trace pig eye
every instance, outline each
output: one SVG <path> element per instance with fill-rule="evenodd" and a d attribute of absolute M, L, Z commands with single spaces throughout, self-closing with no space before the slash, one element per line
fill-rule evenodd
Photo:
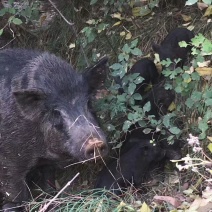
<path fill-rule="evenodd" d="M 59 110 L 54 110 L 53 113 L 53 118 L 52 122 L 53 120 L 53 125 L 56 129 L 61 130 L 63 127 L 63 119 Z"/>

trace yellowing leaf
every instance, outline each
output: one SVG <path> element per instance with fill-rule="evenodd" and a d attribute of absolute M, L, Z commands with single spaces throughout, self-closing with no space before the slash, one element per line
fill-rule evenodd
<path fill-rule="evenodd" d="M 142 205 L 142 207 L 140 208 L 141 209 L 137 211 L 141 212 L 151 212 L 151 211 L 148 205 L 144 202 Z"/>
<path fill-rule="evenodd" d="M 145 16 L 151 13 L 151 10 L 147 7 L 135 7 L 132 9 L 132 13 L 134 17 L 143 16 Z"/>
<path fill-rule="evenodd" d="M 182 17 L 185 22 L 191 21 L 192 20 L 191 16 L 186 16 L 188 15 L 181 14 Z"/>
<path fill-rule="evenodd" d="M 203 17 L 212 15 L 212 5 L 210 5 L 206 10 L 203 16 Z"/>
<path fill-rule="evenodd" d="M 205 76 L 212 75 L 212 68 L 208 67 L 198 67 L 195 69 L 199 74 L 201 76 Z"/>
<path fill-rule="evenodd" d="M 71 43 L 69 46 L 70 49 L 75 48 L 75 43 Z"/>
<path fill-rule="evenodd" d="M 111 15 L 113 17 L 111 18 L 116 18 L 120 20 L 124 19 L 122 18 L 120 13 L 115 13 Z"/>
<path fill-rule="evenodd" d="M 207 137 L 212 143 L 212 137 L 208 136 Z"/>
<path fill-rule="evenodd" d="M 121 24 L 121 21 L 116 22 L 115 25 L 114 23 L 112 27 L 116 26 Z"/>
<path fill-rule="evenodd" d="M 176 104 L 173 102 L 169 105 L 168 110 L 169 111 L 174 111 L 176 108 Z"/>
<path fill-rule="evenodd" d="M 128 32 L 126 35 L 125 39 L 128 40 L 132 38 L 132 36 L 131 32 Z"/>
<path fill-rule="evenodd" d="M 123 30 L 121 33 L 120 31 L 120 36 L 125 36 L 126 34 L 125 30 L 124 32 Z"/>
<path fill-rule="evenodd" d="M 208 144 L 207 148 L 209 149 L 212 154 L 212 143 L 211 143 L 209 144 Z"/>
<path fill-rule="evenodd" d="M 185 80 L 184 78 L 184 81 L 186 83 L 190 83 L 191 82 L 191 78 L 189 76 L 189 78 Z"/>

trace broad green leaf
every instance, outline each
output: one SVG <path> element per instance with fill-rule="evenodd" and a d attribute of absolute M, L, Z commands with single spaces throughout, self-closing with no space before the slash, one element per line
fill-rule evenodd
<path fill-rule="evenodd" d="M 143 107 L 144 114 L 145 112 L 149 112 L 151 108 L 151 106 L 150 102 L 147 102 Z"/>
<path fill-rule="evenodd" d="M 135 48 L 131 50 L 131 52 L 132 54 L 137 56 L 141 56 L 142 54 L 141 50 L 137 48 Z"/>
<path fill-rule="evenodd" d="M 180 41 L 182 42 L 179 42 L 179 46 L 182 47 L 187 47 L 188 44 L 184 41 Z"/>
<path fill-rule="evenodd" d="M 131 96 L 133 94 L 136 88 L 136 84 L 132 83 L 130 83 L 128 88 L 128 92 Z"/>
<path fill-rule="evenodd" d="M 169 130 L 171 133 L 176 135 L 180 133 L 181 131 L 179 128 L 175 127 L 171 127 Z"/>
<path fill-rule="evenodd" d="M 21 19 L 17 18 L 13 18 L 12 21 L 15 25 L 19 25 L 23 23 Z"/>
<path fill-rule="evenodd" d="M 124 132 L 127 132 L 131 125 L 132 125 L 132 121 L 131 123 L 128 119 L 126 122 L 125 120 L 123 127 L 122 128 Z"/>
<path fill-rule="evenodd" d="M 153 130 L 150 128 L 145 128 L 143 131 L 144 134 L 148 134 Z"/>
<path fill-rule="evenodd" d="M 134 93 L 136 94 L 133 94 L 133 98 L 136 100 L 142 100 L 142 96 L 138 93 Z"/>

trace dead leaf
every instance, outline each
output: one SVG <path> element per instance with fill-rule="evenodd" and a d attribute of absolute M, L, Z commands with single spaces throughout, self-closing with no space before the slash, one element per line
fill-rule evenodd
<path fill-rule="evenodd" d="M 168 196 L 154 196 L 154 199 L 157 200 L 161 201 L 165 201 L 169 203 L 175 207 L 176 208 L 180 206 L 181 204 L 181 203 L 178 199 Z"/>
<path fill-rule="evenodd" d="M 203 199 L 199 197 L 197 197 L 190 206 L 189 211 L 194 211 L 198 209 L 199 209 L 199 207 L 207 205 L 208 201 L 205 199 Z"/>
<path fill-rule="evenodd" d="M 198 67 L 195 69 L 199 74 L 201 76 L 205 76 L 212 75 L 212 68 L 208 67 Z"/>
<path fill-rule="evenodd" d="M 191 21 L 192 20 L 191 16 L 186 16 L 188 15 L 181 14 L 182 17 L 185 22 Z"/>
<path fill-rule="evenodd" d="M 212 143 L 212 137 L 211 136 L 207 136 L 207 137 Z"/>
<path fill-rule="evenodd" d="M 132 36 L 131 32 L 128 32 L 126 35 L 125 39 L 128 40 L 132 38 Z"/>
<path fill-rule="evenodd" d="M 141 212 L 151 212 L 151 211 L 148 205 L 144 202 L 142 205 L 142 207 L 140 208 L 141 209 L 137 211 Z"/>
<path fill-rule="evenodd" d="M 119 25 L 123 22 L 119 21 L 114 24 L 113 25 L 112 27 Z"/>
<path fill-rule="evenodd" d="M 132 9 L 132 13 L 134 17 L 138 17 L 141 16 L 142 17 L 147 15 L 151 13 L 151 11 L 148 7 L 144 6 L 145 7 L 135 7 Z"/>
<path fill-rule="evenodd" d="M 70 49 L 75 48 L 75 43 L 71 43 L 69 46 Z"/>
<path fill-rule="evenodd" d="M 120 13 L 115 13 L 111 15 L 112 18 L 116 18 L 120 20 L 124 19 L 122 18 Z"/>
<path fill-rule="evenodd" d="M 209 7 L 208 6 L 206 3 L 198 2 L 197 1 L 197 5 L 200 10 L 202 10 Z"/>
<path fill-rule="evenodd" d="M 198 67 L 208 67 L 211 61 L 209 60 L 207 61 L 205 61 L 201 63 L 202 62 L 197 62 Z"/>
<path fill-rule="evenodd" d="M 206 10 L 203 16 L 204 17 L 212 15 L 212 5 L 210 5 Z"/>
<path fill-rule="evenodd" d="M 121 33 L 120 31 L 120 36 L 125 36 L 126 34 L 125 30 L 124 32 L 123 30 Z"/>

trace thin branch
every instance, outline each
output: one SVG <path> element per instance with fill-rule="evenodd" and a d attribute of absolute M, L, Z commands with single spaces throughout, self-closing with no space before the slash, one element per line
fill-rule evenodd
<path fill-rule="evenodd" d="M 46 204 L 42 207 L 44 208 L 41 208 L 40 212 L 45 212 L 51 204 L 64 190 L 69 186 L 70 186 L 71 183 L 78 177 L 80 173 L 79 172 L 72 178 L 73 179 L 69 181 L 57 194 L 58 195 L 53 196 L 55 197 L 51 199 L 48 203 L 49 204 Z"/>
<path fill-rule="evenodd" d="M 74 23 L 71 22 L 67 20 L 64 16 L 56 6 L 51 0 L 49 0 L 49 1 L 54 8 L 59 14 L 67 24 L 71 27 L 72 27 L 72 29 L 76 37 L 77 37 L 77 32 L 75 28 Z M 89 63 L 84 50 L 82 45 L 81 42 L 79 42 L 81 51 L 83 55 L 87 66 L 89 66 Z"/>

